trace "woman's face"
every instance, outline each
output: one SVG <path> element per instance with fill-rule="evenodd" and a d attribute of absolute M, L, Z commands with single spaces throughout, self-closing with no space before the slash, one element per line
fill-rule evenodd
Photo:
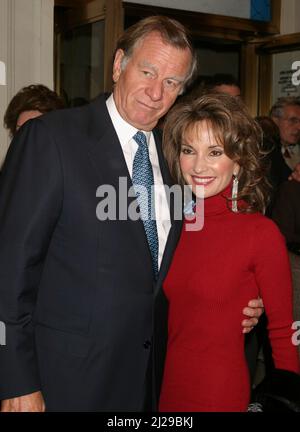
<path fill-rule="evenodd" d="M 203 120 L 188 128 L 183 139 L 181 148 L 180 161 L 181 171 L 186 183 L 191 186 L 194 194 L 201 198 L 204 189 L 204 199 L 216 195 L 225 189 L 231 181 L 233 175 L 237 175 L 239 171 L 239 165 L 233 161 L 225 154 L 223 145 L 216 140 L 210 122 Z"/>

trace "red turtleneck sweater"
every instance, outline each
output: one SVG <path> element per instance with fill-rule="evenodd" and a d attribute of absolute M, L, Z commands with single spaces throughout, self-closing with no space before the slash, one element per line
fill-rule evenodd
<path fill-rule="evenodd" d="M 261 295 L 269 323 L 268 328 L 276 367 L 299 372 L 299 365 L 296 347 L 292 345 L 292 293 L 289 263 L 284 240 L 275 224 L 270 220 L 260 214 L 248 214 L 234 213 L 228 208 L 223 194 L 228 194 L 230 187 L 223 193 L 204 200 L 204 228 L 200 231 L 186 231 L 186 222 L 170 269 L 164 284 L 164 290 L 169 302 L 168 345 L 159 411 L 246 411 L 250 395 L 250 387 L 248 370 L 244 354 L 244 339 L 241 323 L 245 316 L 241 313 L 249 300 Z"/>

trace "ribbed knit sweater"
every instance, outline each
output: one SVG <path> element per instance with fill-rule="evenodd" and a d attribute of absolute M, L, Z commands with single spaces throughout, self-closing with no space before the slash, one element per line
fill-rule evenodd
<path fill-rule="evenodd" d="M 164 285 L 164 290 L 169 302 L 168 345 L 159 411 L 246 411 L 250 395 L 249 375 L 244 353 L 244 338 L 241 323 L 245 317 L 242 312 L 250 300 L 262 296 L 269 324 L 268 328 L 276 367 L 299 372 L 299 365 L 296 348 L 291 342 L 292 330 L 292 290 L 289 263 L 284 240 L 276 225 L 270 220 L 258 213 L 252 214 L 233 213 L 228 207 L 224 196 L 230 192 L 228 187 L 224 192 L 204 200 L 204 228 L 200 231 L 187 231 L 185 222 L 179 243 Z"/>

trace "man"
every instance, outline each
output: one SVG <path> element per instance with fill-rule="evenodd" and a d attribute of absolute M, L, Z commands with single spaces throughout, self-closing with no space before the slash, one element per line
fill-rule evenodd
<path fill-rule="evenodd" d="M 138 178 L 160 185 L 172 185 L 160 146 L 160 137 L 154 129 L 158 121 L 169 109 L 194 73 L 196 62 L 184 28 L 178 22 L 162 17 L 150 17 L 127 30 L 118 42 L 113 68 L 114 92 L 109 98 L 103 96 L 87 106 L 46 115 L 26 124 L 11 147 L 4 169 L 0 193 L 0 290 L 0 318 L 7 327 L 7 346 L 2 349 L 0 360 L 0 398 L 4 399 L 1 410 L 10 411 L 51 411 L 138 411 L 152 408 L 155 375 L 162 373 L 153 369 L 152 354 L 160 349 L 152 335 L 165 327 L 166 320 L 161 292 L 158 288 L 168 268 L 177 237 L 168 233 L 174 220 L 171 208 L 167 218 L 157 218 L 156 225 L 148 220 L 101 219 L 98 209 L 96 195 L 100 196 L 99 186 L 111 185 L 122 200 Z M 163 186 L 155 197 L 155 212 L 159 214 L 169 207 Z M 125 193 L 119 190 L 119 178 L 127 181 Z M 246 309 L 249 316 L 259 316 L 261 310 Z M 137 199 L 142 209 L 141 196 L 131 198 L 131 205 Z M 246 328 L 258 321 L 246 321 Z M 155 318 L 159 315 L 162 323 Z"/>
<path fill-rule="evenodd" d="M 5 113 L 4 120 L 4 125 L 9 131 L 11 137 L 14 137 L 19 128 L 27 121 L 53 110 L 64 108 L 64 102 L 60 96 L 59 96 L 53 91 L 41 84 L 34 85 L 30 85 L 21 89 L 12 99 L 9 104 Z"/>
<path fill-rule="evenodd" d="M 286 180 L 293 174 L 294 179 L 300 181 L 299 171 L 300 173 L 300 99 L 296 97 L 287 97 L 281 98 L 271 107 L 270 116 L 277 125 L 279 129 L 280 133 L 281 148 L 275 148 L 271 156 L 272 164 L 271 168 L 273 176 L 275 180 L 276 186 Z"/>

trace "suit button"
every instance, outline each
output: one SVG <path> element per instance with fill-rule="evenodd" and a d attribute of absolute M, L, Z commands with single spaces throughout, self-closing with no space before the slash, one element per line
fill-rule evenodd
<path fill-rule="evenodd" d="M 144 343 L 144 347 L 145 349 L 149 349 L 151 345 L 151 342 L 148 340 L 147 339 Z"/>

